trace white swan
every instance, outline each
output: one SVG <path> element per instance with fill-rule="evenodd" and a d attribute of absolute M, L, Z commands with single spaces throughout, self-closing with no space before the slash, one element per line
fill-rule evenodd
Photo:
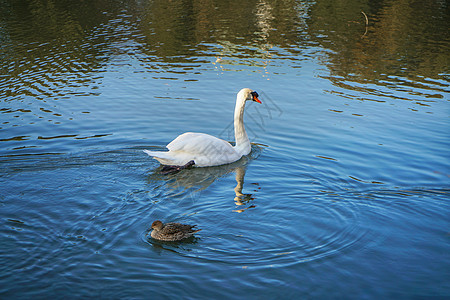
<path fill-rule="evenodd" d="M 251 150 L 251 145 L 244 127 L 243 119 L 245 104 L 246 100 L 251 100 L 260 103 L 262 102 L 258 99 L 258 93 L 247 88 L 240 90 L 237 96 L 234 117 L 235 147 L 226 141 L 207 134 L 188 132 L 180 135 L 166 146 L 170 150 L 166 152 L 144 150 L 145 153 L 154 158 L 164 165 L 174 166 L 178 170 L 188 166 L 194 165 L 198 167 L 216 166 L 231 163 L 237 161 L 244 155 L 248 155 Z"/>

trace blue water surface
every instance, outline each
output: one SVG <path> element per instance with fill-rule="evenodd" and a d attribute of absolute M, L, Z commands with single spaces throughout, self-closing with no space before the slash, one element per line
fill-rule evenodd
<path fill-rule="evenodd" d="M 229 2 L 99 1 L 75 4 L 69 1 L 7 1 L 1 10 L 0 53 L 0 293 L 1 299 L 79 298 L 134 299 L 260 299 L 329 298 L 357 299 L 450 297 L 450 257 L 450 170 L 449 41 L 445 0 L 422 6 L 426 1 L 348 1 L 333 3 L 326 1 L 233 1 Z M 251 154 L 232 164 L 216 167 L 190 169 L 163 176 L 159 163 L 143 153 L 142 149 L 165 150 L 165 145 L 184 131 L 203 132 L 234 142 L 233 115 L 236 93 L 246 86 L 259 92 L 262 104 L 248 103 L 244 122 L 253 145 Z M 196 224 L 202 229 L 194 239 L 177 243 L 159 242 L 149 238 L 150 224 L 155 220 Z"/>

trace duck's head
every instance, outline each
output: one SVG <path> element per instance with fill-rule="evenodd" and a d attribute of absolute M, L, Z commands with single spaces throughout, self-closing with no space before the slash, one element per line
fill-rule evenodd
<path fill-rule="evenodd" d="M 153 222 L 151 226 L 152 229 L 157 230 L 161 230 L 163 226 L 163 223 L 159 220 L 157 220 Z"/>
<path fill-rule="evenodd" d="M 246 100 L 244 101 L 250 100 L 259 103 L 263 103 L 258 99 L 259 95 L 257 92 L 252 90 L 248 88 L 243 88 L 243 90 L 242 88 L 238 94 L 238 96 L 240 96 Z"/>

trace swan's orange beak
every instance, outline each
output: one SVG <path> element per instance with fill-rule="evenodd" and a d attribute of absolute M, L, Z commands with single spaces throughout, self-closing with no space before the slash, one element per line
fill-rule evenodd
<path fill-rule="evenodd" d="M 258 103 L 262 104 L 262 103 L 254 93 L 253 97 L 253 101 L 254 101 Z"/>
<path fill-rule="evenodd" d="M 258 94 L 256 91 L 252 91 L 250 94 L 252 95 L 252 100 L 256 102 L 261 104 L 262 103 L 258 98 L 259 95 Z"/>

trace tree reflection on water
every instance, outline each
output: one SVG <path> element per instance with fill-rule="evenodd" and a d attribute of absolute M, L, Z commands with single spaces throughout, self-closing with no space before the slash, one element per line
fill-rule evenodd
<path fill-rule="evenodd" d="M 448 72 L 449 44 L 447 5 L 445 1 L 423 1 L 411 0 L 389 1 L 277 1 L 273 0 L 235 1 L 110 1 L 98 0 L 86 2 L 35 0 L 31 1 L 8 1 L 0 14 L 3 23 L 0 37 L 2 41 L 1 62 L 1 96 L 17 98 L 29 95 L 42 99 L 52 97 L 57 99 L 70 95 L 95 95 L 103 71 L 117 60 L 122 63 L 137 60 L 146 71 L 154 72 L 170 70 L 177 76 L 215 61 L 220 71 L 239 70 L 239 65 L 260 67 L 262 75 L 269 73 L 267 67 L 274 63 L 271 58 L 287 58 L 292 61 L 304 59 L 304 51 L 319 46 L 328 51 L 315 53 L 331 72 L 331 78 L 337 85 L 342 84 L 339 77 L 362 83 L 375 83 L 390 76 L 407 76 L 423 82 L 425 77 L 444 81 Z M 368 15 L 369 24 L 367 29 L 362 11 Z M 428 95 L 432 98 L 442 98 L 442 95 Z"/>

